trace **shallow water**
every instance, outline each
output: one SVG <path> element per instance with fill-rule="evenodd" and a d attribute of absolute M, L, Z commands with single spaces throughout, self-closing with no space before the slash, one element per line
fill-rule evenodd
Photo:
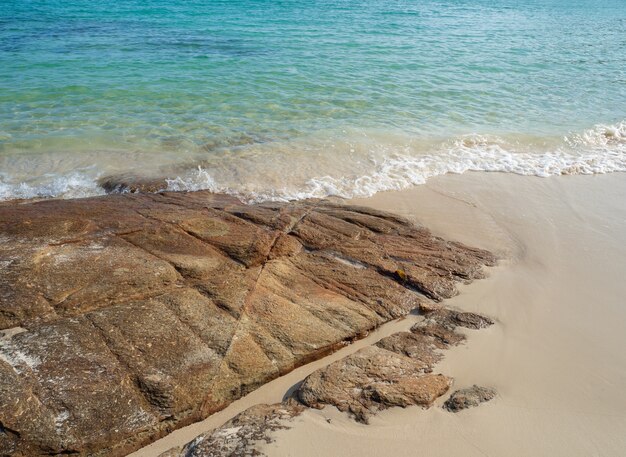
<path fill-rule="evenodd" d="M 434 1 L 326 0 L 308 2 L 263 0 L 219 1 L 135 1 L 96 3 L 85 0 L 4 1 L 0 10 L 0 199 L 41 196 L 73 197 L 102 193 L 97 178 L 116 173 L 167 176 L 170 189 L 208 188 L 237 194 L 247 199 L 280 199 L 330 195 L 357 196 L 419 184 L 432 175 L 469 170 L 493 170 L 542 175 L 626 171 L 626 9 L 622 0 L 549 1 L 477 0 Z"/>

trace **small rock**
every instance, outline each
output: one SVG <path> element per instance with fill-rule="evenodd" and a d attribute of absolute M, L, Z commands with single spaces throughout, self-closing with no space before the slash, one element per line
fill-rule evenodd
<path fill-rule="evenodd" d="M 438 350 L 440 347 L 434 338 L 421 333 L 404 332 L 400 332 L 384 338 L 377 342 L 376 346 L 398 354 L 401 354 L 420 361 L 424 364 L 423 372 L 431 372 L 435 364 L 442 359 L 443 355 Z"/>
<path fill-rule="evenodd" d="M 411 328 L 411 332 L 418 335 L 423 335 L 432 338 L 434 345 L 440 349 L 446 349 L 452 346 L 458 345 L 466 339 L 465 335 L 457 332 L 452 329 L 432 323 L 428 323 L 425 325 L 421 324 L 417 324 Z"/>
<path fill-rule="evenodd" d="M 475 313 L 467 312 L 462 312 L 444 308 L 440 308 L 427 314 L 426 319 L 436 323 L 441 326 L 445 327 L 452 330 L 457 327 L 462 327 L 475 330 L 485 328 L 491 326 L 494 322 L 490 318 Z"/>
<path fill-rule="evenodd" d="M 419 311 L 424 314 L 427 314 L 436 311 L 440 310 L 442 308 L 442 304 L 439 302 L 430 301 L 426 302 L 420 303 L 419 307 Z"/>
<path fill-rule="evenodd" d="M 444 408 L 451 412 L 457 412 L 464 409 L 477 406 L 481 403 L 489 401 L 495 397 L 497 393 L 493 388 L 483 387 L 475 385 L 472 387 L 455 391 L 451 396 L 444 404 Z"/>
<path fill-rule="evenodd" d="M 250 457 L 263 455 L 256 448 L 255 444 L 259 442 L 272 443 L 270 432 L 289 428 L 286 424 L 303 411 L 304 407 L 291 400 L 290 402 L 269 405 L 263 404 L 254 406 L 244 411 L 217 429 L 199 436 L 189 443 L 181 450 L 180 448 L 172 449 L 158 457 Z"/>

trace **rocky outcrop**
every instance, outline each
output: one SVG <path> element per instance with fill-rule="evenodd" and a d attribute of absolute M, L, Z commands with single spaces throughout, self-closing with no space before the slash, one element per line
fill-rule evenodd
<path fill-rule="evenodd" d="M 393 406 L 405 407 L 411 405 L 430 406 L 435 399 L 446 392 L 451 384 L 451 380 L 447 377 L 439 374 L 424 374 L 425 364 L 418 359 L 412 359 L 375 346 L 371 346 L 315 372 L 306 378 L 297 393 L 298 399 L 307 406 L 319 408 L 326 404 L 334 405 L 341 411 L 350 413 L 360 422 L 368 423 L 370 416 L 379 410 Z"/>
<path fill-rule="evenodd" d="M 474 385 L 472 387 L 455 391 L 444 404 L 444 408 L 452 412 L 457 412 L 468 408 L 477 406 L 481 403 L 492 400 L 497 394 L 495 390 L 496 389 Z"/>
<path fill-rule="evenodd" d="M 455 282 L 483 277 L 481 267 L 495 263 L 492 254 L 437 238 L 424 229 L 390 214 L 321 201 L 247 206 L 231 197 L 202 192 L 185 193 L 127 194 L 76 200 L 0 204 L 0 329 L 4 335 L 0 340 L 0 453 L 7 455 L 123 455 L 177 428 L 201 419 L 271 379 L 331 352 L 388 320 L 402 316 L 418 305 L 455 295 Z"/>
<path fill-rule="evenodd" d="M 315 408 L 322 408 L 328 404 L 350 414 L 359 422 L 368 423 L 371 416 L 381 410 L 396 406 L 404 407 L 414 405 L 428 407 L 448 390 L 453 381 L 448 377 L 440 374 L 432 374 L 434 366 L 443 356 L 442 350 L 464 341 L 464 336 L 454 330 L 460 326 L 477 330 L 493 323 L 489 318 L 477 314 L 453 310 L 431 305 L 419 308 L 426 314 L 424 320 L 413 326 L 410 332 L 400 332 L 381 339 L 373 346 L 369 346 L 312 373 L 300 385 L 293 396 L 282 404 L 253 406 L 217 429 L 199 436 L 183 448 L 173 448 L 159 457 L 202 457 L 259 456 L 263 455 L 255 445 L 260 442 L 272 442 L 272 431 L 290 428 L 289 422 L 303 410 L 301 404 Z M 496 394 L 494 389 L 474 386 L 453 393 L 443 406 L 450 411 L 456 412 L 492 399 Z"/>
<path fill-rule="evenodd" d="M 466 338 L 455 330 L 457 326 L 482 328 L 493 323 L 489 318 L 472 313 L 464 313 L 441 308 L 426 315 L 425 319 L 412 327 L 410 332 L 400 332 L 382 339 L 373 346 L 361 350 L 309 375 L 297 390 L 297 399 L 307 406 L 320 408 L 327 404 L 333 405 L 342 411 L 351 413 L 358 421 L 367 423 L 371 415 L 387 407 L 417 405 L 428 407 L 451 387 L 451 379 L 441 374 L 432 374 L 433 367 L 443 356 L 440 350 L 460 343 Z"/>

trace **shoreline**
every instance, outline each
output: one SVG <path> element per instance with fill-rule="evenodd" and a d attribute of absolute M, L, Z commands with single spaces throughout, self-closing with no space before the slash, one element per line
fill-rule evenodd
<path fill-rule="evenodd" d="M 459 286 L 459 295 L 443 300 L 444 306 L 491 317 L 497 324 L 482 332 L 462 331 L 469 337 L 467 343 L 450 350 L 435 369 L 456 379 L 450 392 L 476 384 L 495 388 L 500 393 L 492 403 L 454 416 L 439 408 L 449 395 L 444 395 L 426 412 L 412 407 L 381 412 L 366 429 L 328 405 L 323 411 L 307 410 L 285 429 L 271 434 L 275 441 L 257 448 L 269 456 L 329 454 L 336 451 L 375 455 L 391 450 L 401 456 L 418 446 L 434 447 L 441 456 L 468 451 L 467 429 L 476 437 L 470 449 L 510 455 L 547 454 L 566 443 L 570 455 L 586 455 L 599 449 L 601 455 L 619 455 L 626 429 L 626 395 L 617 388 L 626 382 L 626 361 L 618 349 L 626 344 L 622 330 L 626 323 L 626 312 L 621 301 L 626 289 L 619 279 L 625 275 L 626 174 L 541 178 L 495 173 L 473 173 L 435 178 L 424 186 L 344 202 L 363 207 L 363 213 L 344 214 L 353 225 L 361 217 L 382 217 L 376 230 L 410 222 L 429 229 L 436 256 L 444 263 L 448 261 L 437 236 L 491 252 L 501 260 L 497 267 L 487 269 L 487 279 Z M 190 222 L 197 224 L 207 216 L 193 213 L 208 205 L 215 221 L 204 229 L 204 255 L 229 264 L 233 271 L 264 272 L 264 263 L 244 271 L 241 263 L 275 259 L 280 266 L 291 256 L 310 256 L 309 251 L 276 241 L 290 235 L 295 219 L 253 251 L 236 249 L 225 257 L 211 246 L 234 249 L 219 239 L 233 230 L 260 230 L 231 216 L 250 217 L 257 224 L 268 219 L 264 212 L 284 206 L 244 207 L 230 197 L 200 193 L 192 195 L 177 194 L 112 196 L 96 203 L 100 209 L 88 208 L 92 201 L 0 205 L 6 214 L 12 214 L 19 223 L 3 225 L 11 243 L 28 240 L 41 268 L 48 264 L 36 251 L 43 248 L 57 269 L 76 255 L 99 258 L 102 248 L 119 267 L 132 259 L 109 250 L 124 240 L 140 250 L 135 254 L 170 272 L 147 287 L 198 287 L 196 273 L 207 279 L 197 252 L 176 257 L 170 249 L 184 246 L 172 236 Z M 129 455 L 136 457 L 157 456 L 171 448 L 184 445 L 198 435 L 219 426 L 253 404 L 282 402 L 308 374 L 394 333 L 408 330 L 422 316 L 412 313 L 398 320 L 390 319 L 363 338 L 329 355 L 273 379 L 204 420 L 179 429 Z M 66 326 L 70 338 L 79 337 L 63 321 L 67 312 L 78 312 L 78 320 L 70 319 L 71 324 L 110 326 L 106 297 L 99 312 L 63 307 L 57 317 L 50 302 L 43 326 L 24 317 L 27 331 L 7 338 L 2 349 L 19 375 L 27 364 L 36 375 L 41 358 L 24 356 L 25 344 L 42 329 Z M 366 268 L 364 263 L 345 263 L 341 255 L 360 259 L 378 236 L 371 232 L 364 241 L 350 235 L 360 248 L 336 244 L 315 248 L 332 268 Z M 324 210 L 338 218 L 332 202 L 308 203 L 309 209 L 291 203 L 287 214 L 321 213 L 296 231 L 305 246 L 311 230 L 324 221 Z M 380 238 L 392 249 L 407 249 L 412 238 L 419 247 L 423 233 L 394 230 L 390 238 Z M 88 270 L 73 280 L 88 281 L 67 295 L 60 283 L 61 300 L 83 306 L 73 294 L 89 292 L 92 280 Z M 127 357 L 118 341 L 105 340 L 119 357 Z M 113 223 L 108 216 L 115 206 L 127 216 Z M 452 291 L 432 283 L 421 293 Z M 82 211 L 85 220 L 78 225 L 65 224 Z M 450 242 L 448 249 L 461 249 L 455 259 L 463 264 L 463 248 Z M 173 220 L 172 215 L 186 205 L 187 216 Z M 162 233 L 157 251 L 151 246 L 154 233 Z M 431 265 L 415 246 L 418 264 Z M 594 449 L 580 441 L 580 436 L 592 436 Z M 163 316 L 173 311 L 156 301 Z M 54 357 L 66 358 L 65 349 L 57 348 Z M 175 335 L 172 329 L 159 327 L 156 331 Z M 57 369 L 64 364 L 46 364 L 46 370 Z M 327 256 L 334 248 L 349 253 Z M 117 308 L 130 311 L 137 305 L 125 304 Z M 185 374 L 171 366 L 171 377 Z M 311 437 L 317 437 L 304 450 L 300 447 Z M 266 284 L 279 270 L 272 266 Z M 16 271 L 9 254 L 8 272 Z M 453 262 L 446 267 L 460 277 Z M 140 336 L 129 327 L 128 338 Z M 145 343 L 138 339 L 131 344 L 140 346 Z M 512 424 L 524 424 L 521 431 Z"/>
<path fill-rule="evenodd" d="M 626 121 L 621 118 L 591 123 L 583 128 L 547 134 L 516 133 L 482 130 L 458 132 L 445 136 L 414 135 L 392 129 L 316 131 L 300 136 L 252 141 L 230 146 L 200 147 L 197 151 L 163 150 L 101 150 L 97 148 L 83 151 L 60 149 L 21 155 L 8 150 L 0 154 L 0 201 L 35 198 L 78 198 L 128 191 L 184 191 L 207 190 L 231 195 L 248 203 L 298 200 L 336 196 L 343 198 L 369 198 L 377 193 L 406 189 L 450 173 L 499 172 L 542 177 L 599 174 L 626 171 Z"/>

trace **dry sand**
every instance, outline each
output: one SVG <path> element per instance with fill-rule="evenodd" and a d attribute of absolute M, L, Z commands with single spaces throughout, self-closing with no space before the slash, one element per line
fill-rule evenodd
<path fill-rule="evenodd" d="M 500 395 L 489 403 L 453 415 L 439 408 L 445 397 L 428 411 L 416 407 L 383 411 L 366 426 L 357 423 L 334 409 L 308 410 L 291 424 L 293 428 L 275 433 L 276 442 L 260 447 L 269 456 L 465 456 L 626 456 L 626 174 L 557 177 L 547 179 L 500 174 L 472 173 L 432 179 L 429 184 L 405 191 L 384 193 L 352 203 L 372 206 L 406 216 L 430 228 L 435 234 L 492 250 L 506 259 L 483 280 L 461 288 L 461 293 L 447 304 L 488 315 L 498 320 L 497 325 L 480 331 L 468 331 L 468 343 L 448 351 L 436 370 L 455 378 L 455 389 L 476 384 L 495 387 Z M 389 323 L 364 340 L 269 383 L 205 421 L 180 430 L 132 455 L 155 456 L 171 447 L 184 444 L 200 433 L 218 426 L 252 404 L 277 402 L 310 372 L 387 335 L 410 327 L 418 317 L 410 316 L 405 320 Z"/>

